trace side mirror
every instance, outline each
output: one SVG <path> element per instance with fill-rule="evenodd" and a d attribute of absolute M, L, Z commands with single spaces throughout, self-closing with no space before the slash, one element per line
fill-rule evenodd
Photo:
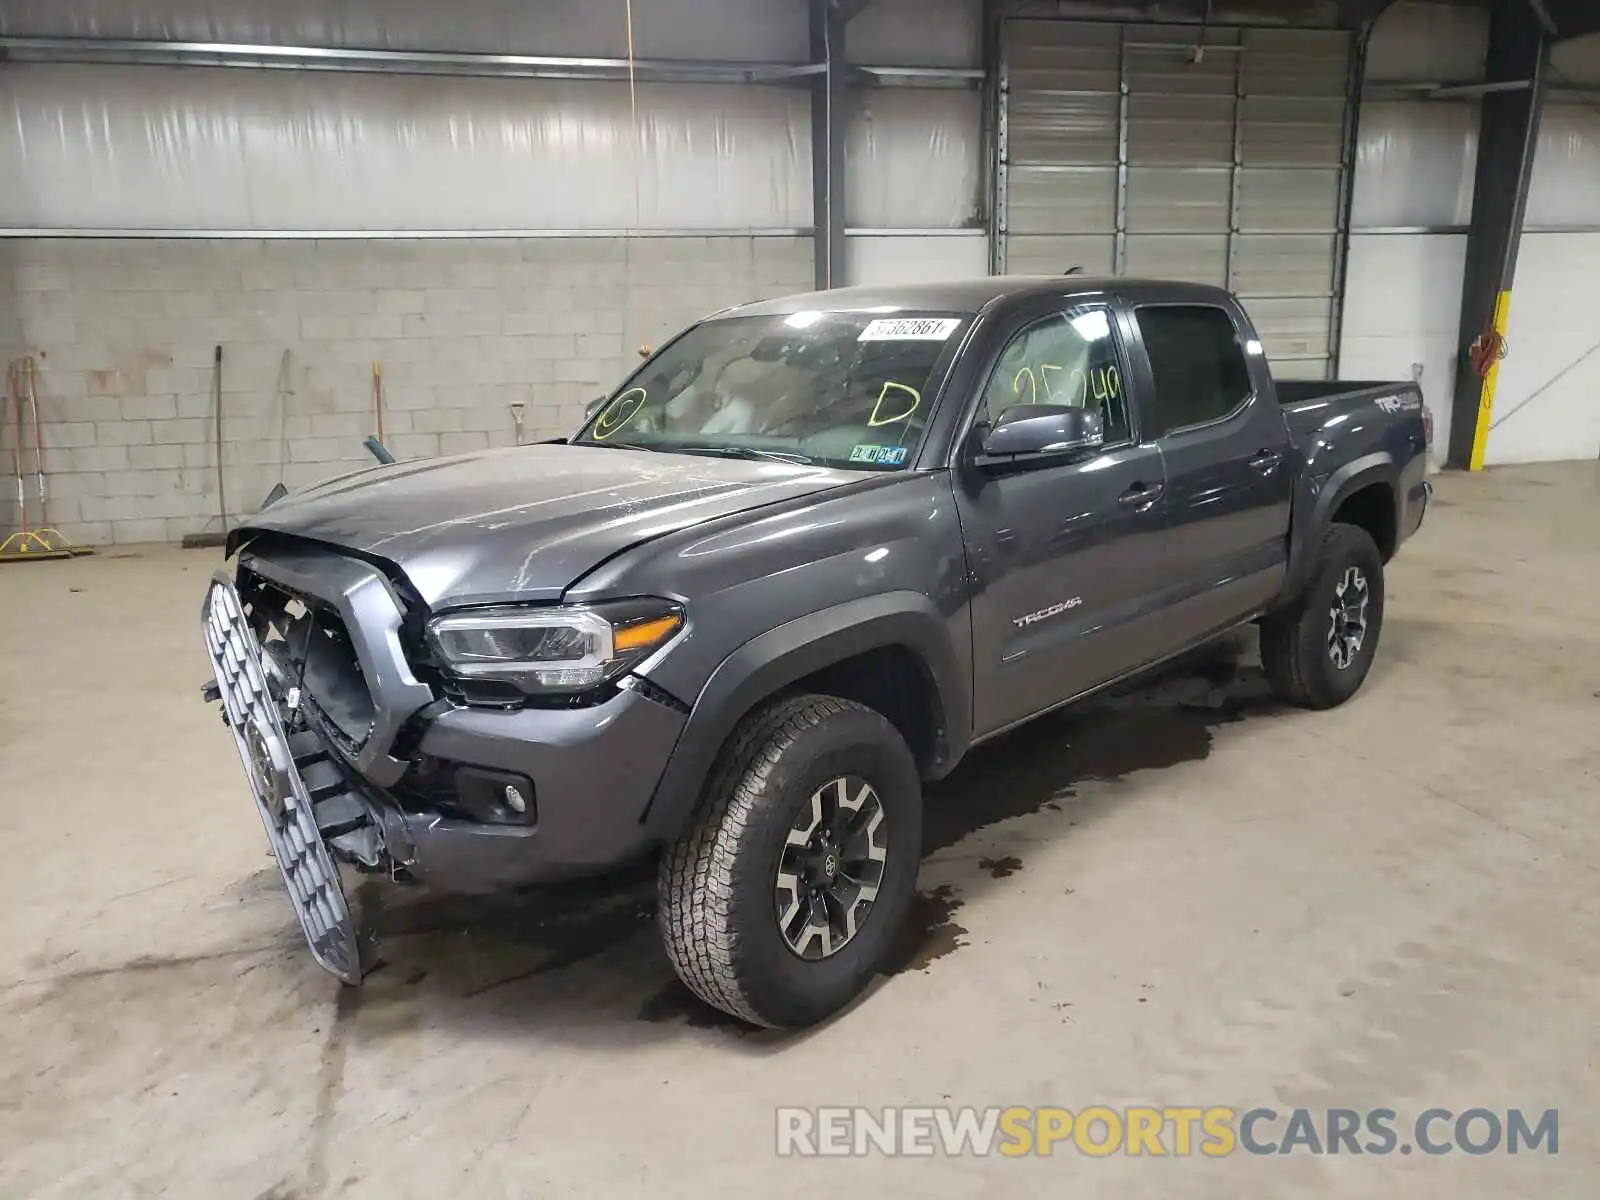
<path fill-rule="evenodd" d="M 1104 443 L 1103 423 L 1098 413 L 1087 409 L 1057 405 L 1022 405 L 1005 410 L 985 435 L 981 452 L 985 459 L 1008 459 L 1025 456 L 1071 457 L 1097 449 Z"/>
<path fill-rule="evenodd" d="M 584 411 L 584 421 L 587 422 L 594 417 L 606 401 L 607 397 L 603 395 L 594 398 L 586 404 Z"/>

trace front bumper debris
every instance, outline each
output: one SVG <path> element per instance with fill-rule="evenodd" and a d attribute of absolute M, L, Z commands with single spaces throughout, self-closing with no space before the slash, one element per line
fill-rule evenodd
<path fill-rule="evenodd" d="M 399 639 L 405 605 L 389 578 L 369 564 L 285 543 L 266 556 L 245 551 L 234 576 L 220 572 L 209 585 L 204 622 L 215 677 L 202 694 L 222 703 L 270 838 L 284 840 L 285 883 L 320 964 L 349 982 L 359 978 L 355 938 L 335 871 L 345 866 L 449 894 L 479 894 L 612 873 L 648 856 L 676 831 L 650 819 L 654 792 L 689 719 L 686 707 L 666 702 L 634 678 L 624 678 L 608 698 L 580 706 L 501 709 L 446 703 L 414 674 Z M 521 819 L 498 817 L 460 790 L 463 778 L 513 781 L 527 798 Z M 321 659 L 309 652 L 313 631 L 327 636 Z"/>
<path fill-rule="evenodd" d="M 376 846 L 376 835 L 359 800 L 349 790 L 314 732 L 287 733 L 278 700 L 270 690 L 258 641 L 242 610 L 237 592 L 225 573 L 219 572 L 210 583 L 203 611 L 204 638 L 214 673 L 213 680 L 271 847 L 311 952 L 317 963 L 349 985 L 361 982 L 362 972 L 356 926 L 342 888 L 337 865 L 324 839 L 326 832 L 344 838 L 366 838 Z"/>

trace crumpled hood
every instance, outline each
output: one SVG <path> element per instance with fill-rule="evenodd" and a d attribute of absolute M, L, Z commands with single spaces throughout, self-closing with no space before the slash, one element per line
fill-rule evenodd
<path fill-rule="evenodd" d="M 551 601 L 598 564 L 630 546 L 706 520 L 834 488 L 860 479 L 855 473 L 783 463 L 564 445 L 534 445 L 366 469 L 287 497 L 242 524 L 237 534 L 274 530 L 390 561 L 400 569 L 430 608 L 518 599 Z"/>

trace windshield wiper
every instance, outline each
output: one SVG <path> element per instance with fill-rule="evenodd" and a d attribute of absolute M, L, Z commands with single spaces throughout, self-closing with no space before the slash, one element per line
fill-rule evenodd
<path fill-rule="evenodd" d="M 771 461 L 795 465 L 811 465 L 816 460 L 800 452 L 774 450 L 754 447 L 733 445 L 683 445 L 671 448 L 679 452 L 694 454 L 711 454 L 719 456 L 749 460 Z"/>
<path fill-rule="evenodd" d="M 645 444 L 610 440 L 588 439 L 577 441 L 569 444 L 591 447 L 624 449 L 646 451 L 657 451 L 660 447 Z"/>

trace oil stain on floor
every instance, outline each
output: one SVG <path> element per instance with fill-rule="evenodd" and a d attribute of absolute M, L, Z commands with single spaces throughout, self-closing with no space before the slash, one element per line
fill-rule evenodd
<path fill-rule="evenodd" d="M 913 898 L 910 912 L 884 972 L 891 975 L 911 971 L 926 971 L 934 962 L 947 956 L 967 943 L 963 940 L 970 931 L 954 921 L 953 916 L 962 903 L 951 885 L 942 885 L 927 891 L 919 891 Z"/>
<path fill-rule="evenodd" d="M 978 869 L 988 874 L 991 878 L 998 879 L 1009 877 L 1021 868 L 1022 860 L 1013 854 L 1001 857 L 987 857 L 979 858 L 977 862 Z"/>
<path fill-rule="evenodd" d="M 1003 822 L 1044 812 L 1060 812 L 1078 797 L 1078 785 L 1086 781 L 1119 782 L 1135 772 L 1164 769 L 1209 757 L 1217 727 L 1278 710 L 1259 668 L 1251 660 L 1249 639 L 1241 635 L 1172 663 L 1167 669 L 1069 710 L 1040 719 L 1003 738 L 976 748 L 948 778 L 927 789 L 924 819 L 924 857 L 951 849 L 972 835 Z M 940 919 L 918 924 L 912 935 L 943 949 L 932 957 L 941 957 L 961 944 L 952 917 L 962 904 L 958 889 L 941 888 Z M 1008 878 L 1024 868 L 1020 856 L 1012 854 L 976 859 L 976 872 L 994 879 Z"/>

